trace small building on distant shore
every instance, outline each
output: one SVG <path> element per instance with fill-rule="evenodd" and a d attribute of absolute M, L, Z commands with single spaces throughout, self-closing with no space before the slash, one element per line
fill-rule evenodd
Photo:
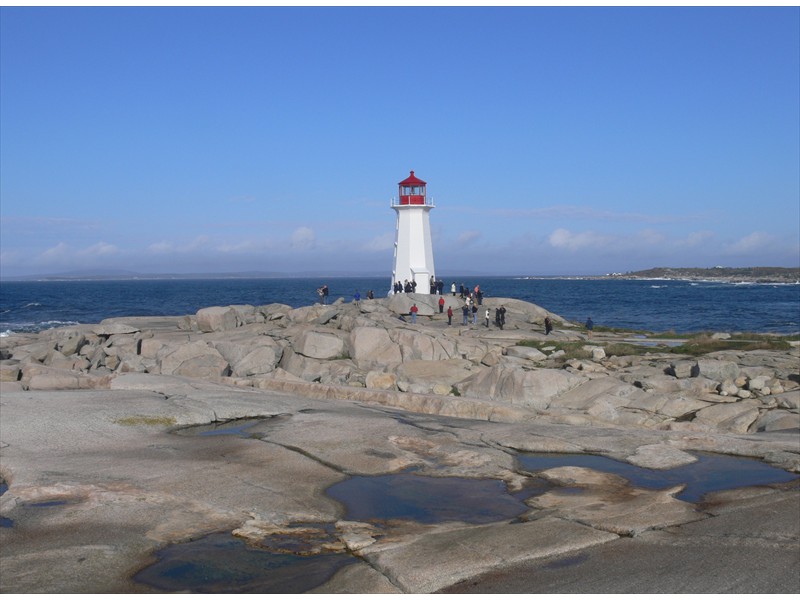
<path fill-rule="evenodd" d="M 412 169 L 409 177 L 398 183 L 398 199 L 392 198 L 391 207 L 396 211 L 396 234 L 394 248 L 394 263 L 392 273 L 392 287 L 397 282 L 403 283 L 415 281 L 427 293 L 430 280 L 435 277 L 435 270 L 430 228 L 429 214 L 434 205 L 427 193 L 427 183 L 417 177 Z"/>

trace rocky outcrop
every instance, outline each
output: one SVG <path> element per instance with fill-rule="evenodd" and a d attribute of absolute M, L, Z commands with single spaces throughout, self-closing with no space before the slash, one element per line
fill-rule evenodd
<path fill-rule="evenodd" d="M 477 402 L 487 403 L 478 413 L 498 415 L 502 406 L 522 412 L 510 414 L 570 424 L 745 433 L 800 428 L 800 379 L 797 348 L 789 351 L 719 352 L 696 358 L 676 359 L 674 355 L 654 352 L 643 356 L 609 356 L 604 342 L 614 342 L 614 335 L 582 345 L 583 358 L 567 358 L 547 340 L 583 340 L 579 328 L 538 306 L 513 299 L 488 299 L 481 308 L 507 307 L 506 328 L 447 325 L 446 315 L 438 313 L 438 295 L 399 294 L 383 299 L 292 308 L 286 305 L 208 307 L 186 317 L 132 317 L 106 320 L 97 325 L 75 326 L 2 339 L 0 380 L 28 389 L 83 389 L 107 386 L 116 375 L 127 373 L 176 375 L 262 389 L 301 382 L 342 388 L 324 390 L 321 396 L 348 397 L 422 411 L 474 411 Z M 560 325 L 552 336 L 544 337 L 542 322 L 547 315 Z M 412 303 L 419 308 L 417 323 L 412 326 L 407 317 Z M 460 309 L 461 299 L 445 296 L 445 305 Z M 438 397 L 460 398 L 464 406 L 442 403 Z M 516 345 L 521 340 L 541 340 L 538 348 Z"/>

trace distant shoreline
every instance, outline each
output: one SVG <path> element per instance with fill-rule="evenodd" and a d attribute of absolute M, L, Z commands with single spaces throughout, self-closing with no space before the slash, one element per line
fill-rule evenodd
<path fill-rule="evenodd" d="M 656 268 L 640 271 L 594 275 L 506 275 L 462 273 L 456 277 L 483 278 L 590 280 L 656 280 L 756 284 L 800 284 L 800 268 L 768 267 L 747 267 L 739 268 L 716 267 L 712 268 Z M 283 273 L 267 272 L 159 274 L 127 273 L 76 273 L 36 275 L 0 278 L 0 282 L 133 281 L 195 280 L 278 279 L 319 279 L 364 278 L 368 279 L 383 278 L 390 279 L 386 274 L 364 273 Z M 452 275 L 443 278 L 450 281 Z"/>

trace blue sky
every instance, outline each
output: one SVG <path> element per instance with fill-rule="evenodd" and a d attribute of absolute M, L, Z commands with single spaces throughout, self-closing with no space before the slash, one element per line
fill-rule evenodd
<path fill-rule="evenodd" d="M 76 271 L 123 270 L 150 273 L 242 272 L 249 271 L 391 274 L 395 219 L 389 201 L 411 169 L 428 183 L 437 274 L 589 275 L 665 266 L 799 266 L 800 257 L 800 7 L 619 8 L 464 7 L 0 8 L 0 275 L 6 277 Z"/>

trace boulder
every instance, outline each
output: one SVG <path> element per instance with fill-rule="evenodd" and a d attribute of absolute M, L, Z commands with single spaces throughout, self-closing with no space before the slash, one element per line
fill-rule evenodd
<path fill-rule="evenodd" d="M 739 367 L 736 362 L 723 360 L 709 359 L 698 359 L 692 369 L 692 377 L 703 376 L 715 381 L 721 382 L 727 379 L 734 380 L 739 376 Z"/>
<path fill-rule="evenodd" d="M 403 362 L 414 360 L 423 360 L 438 361 L 453 358 L 456 354 L 456 345 L 453 340 L 440 336 L 433 336 L 423 332 L 402 328 L 398 328 L 389 331 L 390 338 L 395 341 L 400 350 Z"/>
<path fill-rule="evenodd" d="M 207 332 L 220 331 L 227 331 L 235 328 L 241 324 L 240 320 L 234 307 L 222 307 L 216 306 L 200 309 L 195 316 L 196 324 L 199 331 Z"/>
<path fill-rule="evenodd" d="M 547 359 L 547 355 L 535 348 L 523 346 L 511 346 L 506 348 L 504 352 L 506 356 L 521 358 L 532 361 L 539 362 Z"/>
<path fill-rule="evenodd" d="M 375 366 L 380 368 L 393 366 L 402 363 L 402 356 L 399 346 L 391 339 L 387 330 L 379 327 L 356 327 L 351 331 L 347 342 L 348 354 L 359 368 L 368 368 Z"/>
<path fill-rule="evenodd" d="M 99 336 L 124 335 L 133 334 L 139 332 L 140 328 L 112 319 L 107 319 L 102 321 L 99 325 L 93 327 L 91 332 Z"/>
<path fill-rule="evenodd" d="M 473 374 L 473 364 L 469 361 L 461 359 L 450 359 L 437 361 L 425 360 L 413 360 L 404 362 L 397 367 L 396 374 L 397 385 L 400 390 L 418 393 L 431 393 L 437 385 L 445 386 L 448 394 L 453 385 L 465 379 Z"/>
<path fill-rule="evenodd" d="M 365 384 L 367 388 L 385 390 L 397 390 L 397 376 L 392 373 L 386 373 L 378 371 L 370 371 L 366 376 Z"/>
<path fill-rule="evenodd" d="M 548 369 L 530 370 L 502 365 L 499 365 L 486 369 L 468 378 L 456 386 L 460 394 L 475 398 L 489 399 L 532 408 L 540 411 L 547 409 L 552 399 L 585 382 L 585 378 L 565 371 Z"/>
<path fill-rule="evenodd" d="M 335 334 L 322 332 L 311 330 L 307 330 L 293 341 L 293 348 L 297 353 L 307 357 L 323 360 L 327 360 L 341 358 L 345 357 L 345 343 L 343 339 Z"/>
<path fill-rule="evenodd" d="M 751 400 L 745 400 L 733 403 L 716 404 L 699 410 L 695 416 L 694 423 L 707 425 L 720 430 L 736 433 L 746 433 L 759 417 L 760 413 L 758 408 L 759 402 Z"/>
<path fill-rule="evenodd" d="M 156 359 L 159 371 L 164 375 L 181 375 L 189 377 L 217 377 L 229 375 L 230 365 L 218 351 L 202 341 L 191 341 L 176 346 L 165 346 L 159 353 Z"/>
<path fill-rule="evenodd" d="M 73 354 L 77 354 L 86 342 L 86 336 L 80 333 L 68 337 L 68 338 L 57 343 L 56 348 L 60 353 L 66 356 L 69 356 Z"/>
<path fill-rule="evenodd" d="M 259 346 L 252 350 L 239 360 L 231 364 L 231 371 L 234 376 L 243 377 L 247 377 L 266 374 L 274 371 L 282 355 L 282 350 L 276 345 L 264 345 Z"/>
<path fill-rule="evenodd" d="M 778 409 L 768 411 L 758 419 L 755 425 L 755 431 L 774 431 L 790 429 L 800 429 L 800 414 L 791 411 Z"/>

